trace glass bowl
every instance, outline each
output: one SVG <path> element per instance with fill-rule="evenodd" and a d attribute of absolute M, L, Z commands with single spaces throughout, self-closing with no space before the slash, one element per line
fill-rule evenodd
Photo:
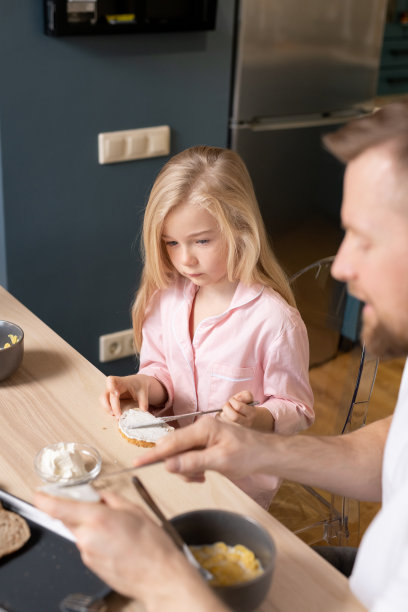
<path fill-rule="evenodd" d="M 34 461 L 34 467 L 37 474 L 44 482 L 65 485 L 77 485 L 92 481 L 97 477 L 101 470 L 102 462 L 101 456 L 97 450 L 91 446 L 84 444 L 72 442 L 60 442 L 44 446 L 36 455 Z"/>

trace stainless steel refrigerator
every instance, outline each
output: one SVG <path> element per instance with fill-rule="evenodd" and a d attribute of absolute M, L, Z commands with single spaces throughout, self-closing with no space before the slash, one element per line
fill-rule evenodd
<path fill-rule="evenodd" d="M 235 59 L 230 127 L 230 147 L 240 153 L 249 168 L 266 225 L 279 259 L 289 273 L 318 258 L 334 254 L 341 240 L 339 215 L 342 193 L 343 167 L 324 150 L 321 143 L 322 134 L 336 128 L 349 119 L 372 111 L 376 92 L 386 10 L 386 0 L 253 0 L 240 0 L 237 7 Z"/>

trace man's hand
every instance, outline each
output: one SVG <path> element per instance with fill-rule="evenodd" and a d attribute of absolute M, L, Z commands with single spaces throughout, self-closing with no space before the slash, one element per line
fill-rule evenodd
<path fill-rule="evenodd" d="M 42 510 L 64 522 L 74 535 L 84 563 L 116 591 L 126 596 L 141 600 L 145 605 L 147 610 L 166 610 L 166 612 L 189 612 L 194 609 L 198 612 L 226 612 L 226 609 L 209 589 L 198 573 L 175 546 L 161 527 L 154 523 L 141 508 L 114 494 L 105 492 L 102 497 L 104 503 L 87 503 L 52 497 L 38 492 L 35 496 L 35 504 Z"/>
<path fill-rule="evenodd" d="M 159 440 L 154 448 L 133 460 L 136 467 L 163 460 L 168 470 L 179 474 L 189 481 L 203 482 L 205 470 L 215 470 L 232 479 L 236 479 L 255 474 L 273 475 L 324 489 L 332 493 L 369 501 L 379 501 L 381 497 L 381 480 L 383 452 L 391 417 L 378 421 L 345 435 L 316 437 L 299 435 L 287 436 L 271 433 L 263 433 L 237 425 L 224 423 L 219 419 L 203 416 L 194 424 L 177 430 Z"/>
<path fill-rule="evenodd" d="M 157 576 L 170 559 L 183 563 L 184 559 L 167 536 L 145 513 L 141 508 L 107 491 L 103 496 L 103 503 L 87 503 L 67 500 L 36 493 L 35 504 L 42 510 L 64 522 L 74 535 L 84 563 L 117 591 L 129 597 L 143 596 L 144 585 L 150 581 L 154 584 Z M 137 581 L 138 576 L 143 576 L 143 580 Z"/>
<path fill-rule="evenodd" d="M 268 446 L 271 434 L 264 434 L 232 424 L 222 423 L 219 419 L 203 416 L 194 424 L 175 431 L 157 441 L 156 446 L 134 460 L 134 465 L 139 466 L 160 460 L 165 460 L 167 469 L 172 472 L 179 473 L 188 481 L 202 482 L 206 479 L 203 473 L 207 470 L 215 470 L 233 479 L 254 473 L 263 468 L 262 461 L 266 458 L 260 450 L 263 445 Z"/>

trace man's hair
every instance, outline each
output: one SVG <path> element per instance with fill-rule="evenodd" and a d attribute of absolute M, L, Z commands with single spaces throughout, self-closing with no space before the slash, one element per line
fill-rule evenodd
<path fill-rule="evenodd" d="M 398 164 L 406 171 L 408 167 L 408 98 L 407 100 L 387 105 L 366 117 L 353 120 L 336 131 L 325 135 L 322 140 L 326 148 L 343 163 L 348 163 L 369 148 L 388 143 L 390 144 Z"/>

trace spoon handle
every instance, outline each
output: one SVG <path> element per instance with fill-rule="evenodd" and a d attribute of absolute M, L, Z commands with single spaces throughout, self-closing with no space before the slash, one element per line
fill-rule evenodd
<path fill-rule="evenodd" d="M 152 498 L 150 494 L 137 476 L 132 476 L 132 482 L 143 499 L 160 520 L 164 529 L 172 539 L 176 545 L 185 555 L 188 560 L 200 573 L 205 580 L 209 580 L 213 579 L 213 575 L 207 570 L 201 566 L 194 556 L 189 547 L 184 541 L 170 521 L 165 517 L 163 513 Z"/>
<path fill-rule="evenodd" d="M 132 481 L 138 492 L 146 503 L 161 521 L 164 529 L 173 540 L 179 549 L 183 550 L 184 542 L 181 537 L 171 523 L 169 522 L 155 502 L 141 481 L 137 476 L 133 476 Z"/>

